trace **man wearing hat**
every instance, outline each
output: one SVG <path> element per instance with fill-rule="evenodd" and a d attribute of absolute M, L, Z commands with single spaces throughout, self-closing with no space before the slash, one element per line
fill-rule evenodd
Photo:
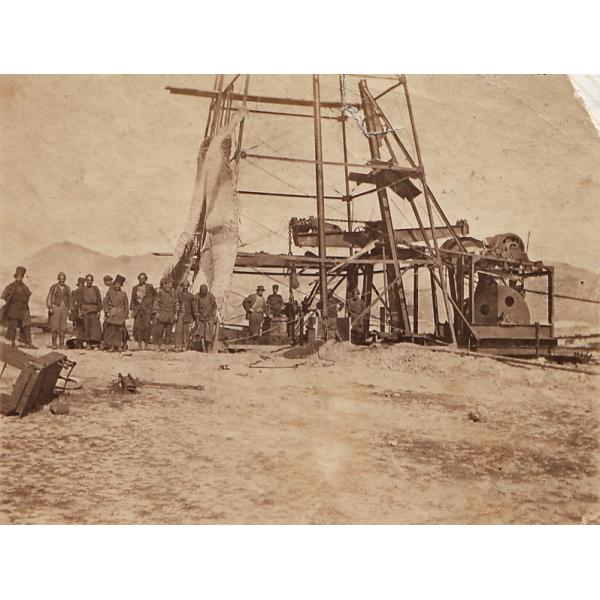
<path fill-rule="evenodd" d="M 266 303 L 268 307 L 269 317 L 279 317 L 282 313 L 285 305 L 283 297 L 278 291 L 280 287 L 276 284 L 272 286 L 272 294 L 269 295 L 266 300 Z"/>
<path fill-rule="evenodd" d="M 179 309 L 179 304 L 177 295 L 170 280 L 165 280 L 162 284 L 156 295 L 154 303 L 153 311 L 155 318 L 154 332 L 153 337 L 159 351 L 163 350 L 167 352 L 172 343 L 173 324 L 175 323 L 177 313 Z"/>
<path fill-rule="evenodd" d="M 29 299 L 32 293 L 23 281 L 26 271 L 24 267 L 20 266 L 16 268 L 14 276 L 15 281 L 7 286 L 0 297 L 5 300 L 5 304 L 2 308 L 2 321 L 7 321 L 7 331 L 6 336 L 13 346 L 16 344 L 16 335 L 17 327 L 20 331 L 20 337 L 23 341 L 25 347 L 35 349 L 36 347 L 32 344 L 31 333 L 31 318 L 29 308 Z"/>
<path fill-rule="evenodd" d="M 142 272 L 138 275 L 138 285 L 133 287 L 132 292 L 130 307 L 134 321 L 133 330 L 133 336 L 138 345 L 138 350 L 147 349 L 151 342 L 152 328 L 152 314 L 156 291 L 153 285 L 147 282 L 147 277 L 146 273 Z"/>
<path fill-rule="evenodd" d="M 67 323 L 67 319 L 71 305 L 71 290 L 66 284 L 66 276 L 64 272 L 59 272 L 57 276 L 57 282 L 50 287 L 46 302 L 49 316 L 49 325 L 52 337 L 52 349 L 64 348 L 64 340 Z"/>
<path fill-rule="evenodd" d="M 82 319 L 83 331 L 82 338 L 88 344 L 88 348 L 99 345 L 102 339 L 102 327 L 100 321 L 100 315 L 103 308 L 102 298 L 98 287 L 94 285 L 94 278 L 92 274 L 85 275 L 85 286 L 81 289 L 80 314 Z"/>
<path fill-rule="evenodd" d="M 256 289 L 256 293 L 248 295 L 243 301 L 242 305 L 246 312 L 246 317 L 249 322 L 249 339 L 252 341 L 258 341 L 261 330 L 263 320 L 267 305 L 263 295 L 265 288 L 260 284 Z"/>
<path fill-rule="evenodd" d="M 104 300 L 105 328 L 103 339 L 104 347 L 110 352 L 120 351 L 124 348 L 126 340 L 126 327 L 125 323 L 129 313 L 129 303 L 126 292 L 122 290 L 122 286 L 125 281 L 123 276 L 117 275 L 108 290 Z"/>
<path fill-rule="evenodd" d="M 73 335 L 77 340 L 81 340 L 83 336 L 83 323 L 80 312 L 82 290 L 85 284 L 85 278 L 79 277 L 77 281 L 77 287 L 71 294 L 71 308 L 69 316 L 69 320 L 71 320 L 73 324 Z"/>

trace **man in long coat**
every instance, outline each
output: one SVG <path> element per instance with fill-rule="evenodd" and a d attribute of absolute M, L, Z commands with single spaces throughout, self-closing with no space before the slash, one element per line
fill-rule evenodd
<path fill-rule="evenodd" d="M 85 286 L 81 289 L 80 306 L 80 313 L 82 320 L 83 331 L 82 336 L 83 340 L 88 344 L 88 348 L 99 345 L 102 339 L 102 327 L 100 321 L 100 317 L 103 306 L 102 298 L 98 287 L 94 285 L 94 276 L 88 273 L 85 278 Z"/>
<path fill-rule="evenodd" d="M 265 289 L 263 285 L 259 285 L 256 290 L 256 293 L 248 295 L 243 301 L 242 305 L 246 312 L 246 317 L 249 322 L 249 337 L 250 341 L 258 342 L 265 313 L 267 308 L 266 301 L 263 295 Z"/>
<path fill-rule="evenodd" d="M 2 309 L 2 321 L 6 322 L 7 326 L 6 338 L 10 341 L 13 346 L 16 345 L 16 337 L 17 327 L 20 331 L 20 337 L 23 341 L 25 347 L 32 349 L 37 348 L 32 344 L 31 331 L 31 318 L 29 308 L 29 300 L 32 293 L 23 281 L 26 271 L 24 267 L 18 266 L 15 271 L 14 281 L 5 288 L 1 296 L 5 303 Z"/>
<path fill-rule="evenodd" d="M 73 324 L 73 335 L 78 340 L 82 340 L 83 336 L 83 323 L 80 312 L 82 291 L 85 284 L 85 278 L 79 276 L 76 289 L 71 292 L 71 307 L 69 317 Z"/>
<path fill-rule="evenodd" d="M 178 310 L 175 328 L 175 352 L 182 352 L 190 349 L 190 337 L 192 324 L 194 323 L 194 294 L 189 291 L 190 284 L 185 282 L 178 294 Z"/>
<path fill-rule="evenodd" d="M 130 308 L 133 314 L 134 321 L 133 330 L 133 336 L 138 345 L 138 350 L 147 349 L 151 342 L 152 332 L 152 317 L 153 307 L 156 295 L 156 291 L 153 285 L 147 282 L 147 277 L 146 273 L 142 272 L 138 275 L 138 285 L 134 286 L 132 291 Z"/>
<path fill-rule="evenodd" d="M 159 351 L 163 350 L 166 352 L 172 343 L 172 336 L 173 328 L 179 308 L 179 304 L 176 293 L 173 289 L 171 281 L 166 280 L 158 291 L 155 298 L 153 310 L 155 317 L 154 333 L 153 337 Z"/>
<path fill-rule="evenodd" d="M 126 340 L 126 320 L 129 313 L 129 305 L 127 294 L 122 289 L 122 285 L 125 281 L 124 277 L 117 275 L 108 290 L 104 300 L 105 324 L 105 330 L 103 339 L 105 348 L 110 352 L 120 351 L 124 348 Z"/>
<path fill-rule="evenodd" d="M 194 308 L 194 315 L 196 323 L 196 328 L 195 337 L 199 340 L 202 352 L 211 352 L 215 334 L 215 329 L 217 318 L 217 303 L 214 295 L 208 289 L 207 284 L 202 284 L 199 289 L 199 293 L 195 295 Z"/>
<path fill-rule="evenodd" d="M 71 290 L 66 284 L 66 276 L 64 272 L 59 272 L 57 276 L 57 282 L 50 287 L 46 302 L 49 318 L 49 326 L 51 331 L 52 341 L 52 349 L 64 348 L 64 341 L 67 324 L 67 319 L 71 306 Z"/>

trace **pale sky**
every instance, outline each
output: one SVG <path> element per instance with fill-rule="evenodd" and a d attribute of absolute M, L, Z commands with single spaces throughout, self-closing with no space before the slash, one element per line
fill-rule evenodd
<path fill-rule="evenodd" d="M 69 240 L 110 255 L 171 251 L 185 222 L 195 174 L 196 153 L 203 135 L 208 101 L 171 95 L 164 89 L 166 85 L 211 88 L 213 76 L 194 75 L 158 76 L 33 76 L 0 78 L 0 208 L 2 219 L 2 263 L 15 262 L 52 243 Z M 597 270 L 600 179 L 600 140 L 566 77 L 470 76 L 462 77 L 408 76 L 429 181 L 452 221 L 466 217 L 476 237 L 512 230 L 525 237 L 530 230 L 533 258 L 567 262 Z M 314 202 L 254 199 L 242 199 L 244 249 L 287 251 L 287 218 L 315 214 Z M 302 119 L 264 122 L 254 118 L 247 126 L 247 147 L 255 152 L 313 158 L 312 120 Z M 314 192 L 312 164 L 299 167 L 260 163 L 267 171 L 242 163 L 240 188 Z M 252 76 L 256 92 L 311 98 L 309 76 Z M 598 110 L 599 78 L 579 75 L 573 82 L 589 107 Z M 324 126 L 326 158 L 337 160 L 339 124 L 333 120 Z M 373 197 L 356 204 L 359 218 L 377 217 Z M 338 173 L 326 173 L 326 194 L 342 189 Z M 323 78 L 325 97 L 337 93 L 336 80 Z M 329 217 L 343 217 L 343 204 L 331 201 Z M 353 148 L 367 148 L 357 128 L 353 127 Z M 357 151 L 350 158 L 365 160 L 367 154 Z M 399 213 L 397 226 L 406 226 Z"/>

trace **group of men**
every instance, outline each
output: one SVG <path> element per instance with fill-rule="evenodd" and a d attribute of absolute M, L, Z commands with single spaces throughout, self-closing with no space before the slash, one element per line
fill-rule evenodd
<path fill-rule="evenodd" d="M 46 301 L 52 349 L 64 349 L 68 320 L 72 321 L 74 337 L 66 343 L 71 347 L 99 348 L 112 352 L 127 349 L 130 338 L 126 323 L 129 316 L 133 317 L 133 337 L 140 350 L 148 350 L 153 343 L 158 351 L 187 351 L 193 347 L 206 352 L 212 350 L 217 324 L 217 301 L 204 283 L 197 294 L 192 293 L 187 283 L 175 289 L 171 281 L 165 279 L 156 290 L 143 272 L 138 275 L 138 284 L 132 288 L 130 301 L 123 287 L 126 278 L 118 274 L 114 279 L 108 275 L 103 278 L 106 289 L 103 297 L 91 274 L 79 278 L 74 291 L 67 285 L 65 272 L 57 274 L 57 282 L 50 286 Z M 264 298 L 265 287 L 260 284 L 254 293 L 244 298 L 242 303 L 249 325 L 248 339 L 255 341 L 278 320 L 284 322 L 289 336 L 293 335 L 299 309 L 297 302 L 285 302 L 277 284 L 272 286 L 272 294 Z M 13 282 L 4 289 L 1 298 L 6 302 L 0 309 L 0 321 L 7 325 L 6 337 L 15 346 L 18 329 L 23 347 L 33 348 L 29 307 L 31 292 L 24 282 L 26 268 L 16 267 Z M 347 302 L 351 325 L 351 340 L 359 344 L 364 338 L 364 322 L 365 304 L 357 290 L 353 290 Z M 326 314 L 322 314 L 322 307 L 318 302 L 317 307 L 326 339 L 340 339 L 338 328 L 338 312 L 343 306 L 329 290 Z M 308 315 L 309 309 L 303 303 L 303 310 Z"/>
<path fill-rule="evenodd" d="M 248 338 L 252 341 L 256 341 L 262 333 L 269 331 L 273 319 L 283 316 L 287 317 L 287 330 L 290 337 L 290 332 L 294 327 L 298 310 L 297 302 L 291 302 L 286 303 L 278 291 L 279 285 L 272 285 L 272 294 L 264 298 L 265 286 L 259 285 L 254 293 L 244 298 L 242 305 L 246 313 L 246 318 L 249 323 L 249 331 Z M 338 313 L 345 304 L 336 299 L 333 290 L 328 290 L 326 314 L 323 314 L 323 307 L 320 301 L 316 305 L 318 317 L 323 325 L 322 336 L 329 340 L 340 340 L 341 336 L 338 327 Z M 364 342 L 366 305 L 358 290 L 354 289 L 350 293 L 347 303 L 348 313 L 350 320 L 351 340 L 354 344 Z M 306 315 L 310 314 L 309 306 L 305 306 L 303 301 L 303 311 Z"/>
<path fill-rule="evenodd" d="M 48 312 L 48 323 L 52 339 L 51 348 L 64 349 L 68 320 L 72 321 L 74 337 L 66 343 L 72 347 L 99 348 L 112 352 L 122 351 L 127 348 L 130 338 L 126 323 L 130 313 L 133 320 L 133 338 L 137 342 L 139 350 L 148 350 L 153 343 L 159 351 L 173 350 L 181 352 L 191 349 L 193 344 L 201 351 L 210 351 L 214 340 L 217 321 L 217 304 L 215 298 L 206 285 L 201 285 L 198 294 L 191 293 L 189 283 L 175 289 L 171 281 L 165 279 L 156 290 L 143 272 L 138 275 L 138 284 L 133 287 L 130 301 L 123 287 L 126 278 L 118 274 L 114 279 L 108 275 L 103 279 L 106 290 L 103 298 L 92 273 L 78 279 L 76 288 L 72 291 L 66 282 L 66 273 L 60 272 L 57 276 L 57 282 L 50 287 L 46 300 Z M 25 347 L 34 348 L 31 337 L 31 318 L 29 310 L 30 290 L 23 281 L 26 271 L 25 267 L 17 267 L 13 283 L 6 287 L 1 297 L 6 302 L 2 308 L 1 320 L 7 324 L 7 339 L 15 346 L 17 330 L 20 330 L 20 341 Z"/>

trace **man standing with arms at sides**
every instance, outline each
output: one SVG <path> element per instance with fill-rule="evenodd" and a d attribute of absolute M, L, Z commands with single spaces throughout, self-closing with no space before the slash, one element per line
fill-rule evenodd
<path fill-rule="evenodd" d="M 355 288 L 352 292 L 351 298 L 348 302 L 348 310 L 351 323 L 351 342 L 355 344 L 362 343 L 365 339 L 364 332 L 365 334 L 365 314 L 364 314 L 366 306 L 364 300 L 361 298 L 359 290 Z"/>
<path fill-rule="evenodd" d="M 107 289 L 107 293 L 113 284 L 113 277 L 110 275 L 105 275 L 103 278 L 104 285 L 105 285 Z M 104 349 L 103 344 L 104 346 L 104 337 L 106 329 L 106 315 L 104 319 L 102 322 L 102 342 L 101 346 L 103 350 Z"/>
<path fill-rule="evenodd" d="M 216 321 L 217 317 L 217 303 L 214 295 L 209 291 L 207 284 L 202 284 L 199 289 L 199 293 L 195 296 L 194 307 L 194 315 L 196 322 L 196 335 L 200 342 L 202 352 L 210 352 L 214 341 Z"/>
<path fill-rule="evenodd" d="M 0 321 L 7 321 L 7 330 L 6 337 L 14 347 L 16 344 L 16 337 L 17 327 L 20 331 L 20 337 L 24 342 L 24 347 L 31 349 L 37 349 L 32 343 L 31 334 L 31 318 L 29 308 L 29 299 L 32 293 L 23 281 L 26 271 L 24 267 L 20 266 L 16 268 L 14 276 L 15 281 L 7 286 L 0 297 L 6 302 L 2 309 L 2 318 Z"/>
<path fill-rule="evenodd" d="M 248 295 L 243 301 L 242 305 L 246 312 L 246 317 L 249 322 L 249 339 L 252 341 L 257 343 L 260 335 L 263 319 L 267 308 L 265 299 L 263 295 L 265 289 L 261 284 L 256 288 L 256 293 Z"/>
<path fill-rule="evenodd" d="M 83 324 L 83 339 L 87 344 L 88 349 L 92 349 L 93 346 L 98 346 L 102 339 L 102 327 L 100 321 L 100 316 L 103 306 L 101 295 L 98 287 L 94 285 L 94 276 L 88 273 L 85 277 L 85 285 L 82 289 L 81 296 L 80 312 Z"/>
<path fill-rule="evenodd" d="M 193 307 L 194 303 L 194 295 L 189 291 L 190 285 L 187 281 L 182 285 L 178 295 L 178 305 L 179 309 L 177 315 L 177 319 L 175 327 L 175 352 L 182 352 L 190 349 L 190 334 L 192 325 L 194 321 Z"/>
<path fill-rule="evenodd" d="M 123 350 L 126 340 L 126 320 L 129 313 L 129 304 L 127 295 L 122 289 L 122 285 L 125 281 L 124 277 L 117 275 L 108 290 L 104 301 L 105 323 L 105 330 L 103 339 L 105 348 L 110 352 L 114 352 Z"/>
<path fill-rule="evenodd" d="M 138 350 L 147 349 L 151 342 L 152 330 L 152 314 L 156 291 L 154 287 L 148 282 L 146 273 L 142 272 L 138 275 L 138 285 L 134 286 L 132 292 L 130 308 L 134 319 L 133 332 L 134 339 L 138 344 Z"/>
<path fill-rule="evenodd" d="M 64 341 L 67 323 L 67 319 L 71 305 L 71 290 L 66 284 L 66 276 L 64 272 L 60 272 L 57 276 L 57 282 L 50 287 L 46 302 L 49 316 L 49 326 L 51 331 L 52 341 L 52 349 L 64 349 Z"/>
<path fill-rule="evenodd" d="M 275 284 L 272 287 L 272 293 L 267 297 L 266 302 L 268 309 L 268 313 L 271 318 L 281 316 L 284 306 L 284 300 L 282 296 L 278 292 L 279 286 Z"/>
<path fill-rule="evenodd" d="M 155 317 L 154 336 L 154 342 L 158 345 L 157 350 L 167 352 L 169 347 L 172 343 L 172 339 L 173 325 L 176 319 L 176 315 L 179 309 L 177 295 L 172 287 L 172 281 L 166 280 L 162 284 L 156 295 L 153 310 Z"/>
<path fill-rule="evenodd" d="M 77 281 L 77 288 L 71 293 L 71 308 L 69 318 L 73 324 L 73 335 L 78 340 L 82 340 L 83 336 L 83 324 L 80 312 L 81 304 L 82 291 L 85 284 L 85 278 L 79 277 Z"/>
<path fill-rule="evenodd" d="M 342 304 L 338 302 L 335 298 L 333 290 L 327 290 L 327 314 L 322 314 L 322 304 L 320 300 L 317 304 L 317 308 L 320 312 L 324 328 L 325 340 L 340 341 L 340 336 L 338 330 L 338 311 L 342 308 Z"/>

